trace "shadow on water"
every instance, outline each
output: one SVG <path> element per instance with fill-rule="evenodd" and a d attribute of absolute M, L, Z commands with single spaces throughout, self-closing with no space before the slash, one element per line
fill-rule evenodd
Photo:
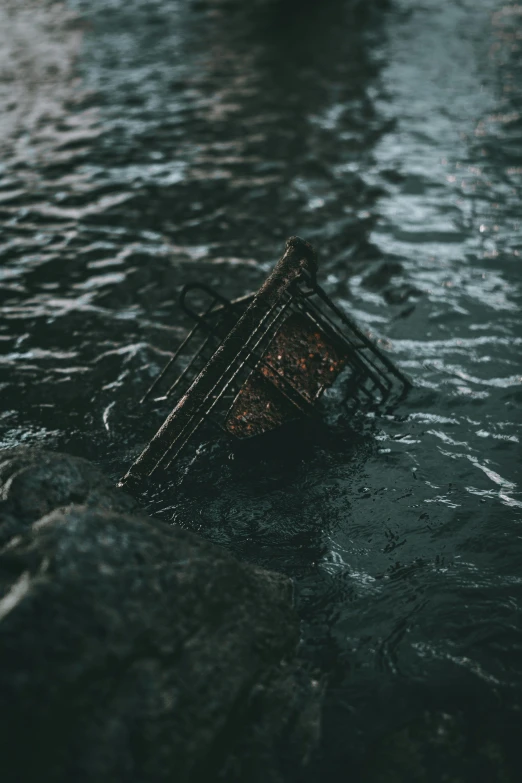
<path fill-rule="evenodd" d="M 150 510 L 158 517 L 190 528 L 235 552 L 237 556 L 296 577 L 315 573 L 317 563 L 325 553 L 324 535 L 349 514 L 348 495 L 352 484 L 360 480 L 360 472 L 370 445 L 360 423 L 359 430 L 350 427 L 332 429 L 325 424 L 297 421 L 254 442 L 235 444 L 221 440 L 209 440 L 179 464 L 174 482 L 172 476 L 163 476 L 150 493 Z"/>

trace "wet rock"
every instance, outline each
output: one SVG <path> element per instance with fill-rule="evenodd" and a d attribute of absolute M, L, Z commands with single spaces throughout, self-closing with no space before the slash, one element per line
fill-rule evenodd
<path fill-rule="evenodd" d="M 3 713 L 0 747 L 2 780 L 47 783 L 156 783 L 161 781 L 279 783 L 303 763 L 317 739 L 319 720 L 319 687 L 302 671 L 295 656 L 300 631 L 291 603 L 291 583 L 285 578 L 238 562 L 230 554 L 189 532 L 148 518 L 84 505 L 58 509 L 32 524 L 26 522 L 33 512 L 68 496 L 51 481 L 51 490 L 38 506 L 35 493 L 17 501 L 25 516 L 18 534 L 0 551 L 0 701 Z M 1 467 L 4 491 L 11 478 L 30 468 L 29 455 L 18 454 L 17 471 Z M 74 467 L 85 468 L 82 462 L 56 458 L 70 479 Z M 71 481 L 89 500 L 89 471 L 85 469 L 85 483 Z M 44 455 L 35 470 L 51 469 L 51 456 Z"/>
<path fill-rule="evenodd" d="M 0 543 L 4 543 L 21 530 L 55 509 L 75 503 L 108 510 L 123 512 L 134 512 L 139 510 L 138 505 L 131 496 L 115 488 L 96 467 L 84 459 L 64 454 L 48 452 L 34 448 L 19 447 L 0 452 Z"/>
<path fill-rule="evenodd" d="M 383 296 L 386 302 L 391 305 L 399 305 L 403 304 L 413 297 L 418 297 L 422 295 L 421 291 L 415 287 L 408 284 L 403 285 L 391 286 L 383 290 Z"/>
<path fill-rule="evenodd" d="M 371 268 L 363 278 L 363 285 L 367 288 L 373 290 L 378 290 L 383 288 L 389 284 L 393 277 L 400 275 L 403 271 L 403 267 L 401 263 L 396 261 L 387 260 L 378 264 L 376 267 Z"/>

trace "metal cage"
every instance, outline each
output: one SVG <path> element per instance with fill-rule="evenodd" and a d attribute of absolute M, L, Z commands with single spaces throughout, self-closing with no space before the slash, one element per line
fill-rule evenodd
<path fill-rule="evenodd" d="M 317 402 L 342 373 L 345 399 L 375 407 L 393 404 L 406 393 L 410 383 L 390 360 L 327 295 L 316 281 L 317 264 L 315 252 L 310 244 L 296 236 L 287 241 L 285 253 L 258 292 L 230 301 L 207 285 L 189 284 L 182 289 L 180 304 L 196 323 L 141 400 L 177 398 L 174 408 L 119 484 L 139 482 L 161 468 L 168 468 L 204 422 L 210 419 L 232 438 L 244 439 L 263 434 L 297 418 L 318 415 Z"/>

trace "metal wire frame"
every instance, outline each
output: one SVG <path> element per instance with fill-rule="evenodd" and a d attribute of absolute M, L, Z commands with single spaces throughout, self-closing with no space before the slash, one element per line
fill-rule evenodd
<path fill-rule="evenodd" d="M 177 403 L 163 424 L 125 475 L 119 484 L 139 483 L 159 469 L 169 467 L 204 422 L 209 420 L 226 430 L 226 423 L 236 402 L 248 383 L 269 379 L 274 392 L 292 416 L 317 416 L 316 404 L 328 384 L 320 385 L 312 399 L 294 384 L 267 359 L 267 349 L 284 325 L 290 313 L 298 313 L 333 345 L 338 346 L 343 356 L 343 365 L 351 370 L 350 396 L 353 400 L 363 397 L 366 404 L 383 405 L 395 401 L 407 392 L 409 382 L 390 360 L 326 294 L 316 281 L 316 256 L 311 244 L 292 236 L 287 242 L 285 253 L 258 292 L 230 301 L 209 287 L 201 284 L 190 284 L 183 289 L 180 302 L 183 308 L 195 321 L 195 325 L 142 398 L 142 402 L 149 401 L 165 381 L 169 383 L 167 391 L 157 399 L 167 400 L 175 391 L 179 394 Z M 202 312 L 195 311 L 187 301 L 188 295 L 196 290 L 211 299 Z M 177 375 L 171 381 L 178 364 Z"/>

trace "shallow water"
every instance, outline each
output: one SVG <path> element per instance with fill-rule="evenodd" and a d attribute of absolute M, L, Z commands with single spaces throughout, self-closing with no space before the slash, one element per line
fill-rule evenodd
<path fill-rule="evenodd" d="M 382 740 L 427 713 L 458 717 L 466 738 L 460 754 L 470 760 L 458 780 L 516 780 L 522 685 L 520 440 L 522 427 L 521 308 L 522 72 L 522 6 L 489 0 L 293 3 L 287 0 L 249 4 L 171 0 L 70 0 L 67 9 L 4 0 L 2 29 L 15 69 L 0 60 L 0 89 L 5 102 L 0 170 L 0 244 L 2 445 L 38 444 L 90 457 L 119 477 L 162 418 L 146 419 L 133 405 L 187 325 L 176 307 L 176 290 L 187 280 L 204 279 L 232 295 L 257 287 L 280 254 L 287 235 L 300 234 L 320 250 L 322 282 L 384 344 L 416 388 L 393 414 L 362 416 L 305 436 L 277 458 L 245 462 L 223 445 L 207 444 L 165 484 L 144 498 L 152 512 L 204 534 L 248 559 L 294 576 L 303 627 L 303 654 L 329 675 L 322 751 L 310 779 L 443 780 L 435 768 L 424 777 L 390 758 Z M 371 759 L 376 752 L 402 772 L 388 779 Z M 492 752 L 476 751 L 486 737 Z"/>

